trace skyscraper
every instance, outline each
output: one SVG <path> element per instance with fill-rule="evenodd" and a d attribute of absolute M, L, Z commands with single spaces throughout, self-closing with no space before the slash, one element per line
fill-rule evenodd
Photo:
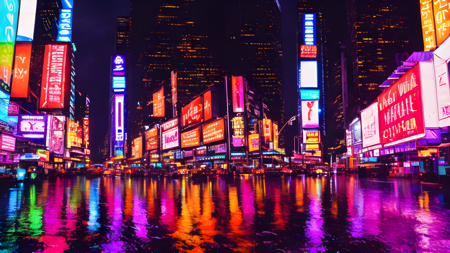
<path fill-rule="evenodd" d="M 118 17 L 117 19 L 117 23 L 116 44 L 116 52 L 120 54 L 124 54 L 131 53 L 131 18 L 129 17 L 124 16 L 122 17 Z"/>

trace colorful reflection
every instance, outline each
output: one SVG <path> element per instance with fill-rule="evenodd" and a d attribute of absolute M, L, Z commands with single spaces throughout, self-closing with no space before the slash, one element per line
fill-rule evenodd
<path fill-rule="evenodd" d="M 25 182 L 12 187 L 0 188 L 0 251 L 57 252 L 68 250 L 79 252 L 91 251 L 124 252 L 150 251 L 155 252 L 221 252 L 225 251 L 248 252 L 266 252 L 280 250 L 294 252 L 336 252 L 345 249 L 353 252 L 366 251 L 379 252 L 388 251 L 450 252 L 450 190 L 426 189 L 416 182 L 408 180 L 394 180 L 359 179 L 353 176 L 311 177 L 266 177 L 259 175 L 247 175 L 238 177 L 212 177 L 203 179 L 179 178 L 122 178 L 110 177 L 87 179 L 83 177 L 65 178 L 33 183 Z"/>

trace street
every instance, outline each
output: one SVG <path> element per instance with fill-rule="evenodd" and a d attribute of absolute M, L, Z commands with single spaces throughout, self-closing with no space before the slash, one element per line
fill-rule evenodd
<path fill-rule="evenodd" d="M 136 178 L 104 177 L 88 179 L 83 176 L 68 178 L 59 178 L 36 183 L 19 183 L 15 186 L 0 187 L 0 250 L 29 252 L 56 251 L 68 250 L 72 252 L 127 252 L 143 250 L 154 252 L 281 252 L 316 252 L 321 251 L 338 252 L 381 252 L 386 251 L 421 252 L 450 252 L 450 191 L 436 187 L 422 186 L 418 181 L 401 179 L 360 179 L 352 175 L 336 175 L 317 177 L 266 177 L 258 175 L 242 175 L 237 177 L 223 177 L 217 176 L 200 179 L 182 178 L 175 180 L 167 178 Z"/>

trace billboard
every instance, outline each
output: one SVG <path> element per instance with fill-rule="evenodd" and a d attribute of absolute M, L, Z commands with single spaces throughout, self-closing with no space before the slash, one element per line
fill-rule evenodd
<path fill-rule="evenodd" d="M 200 96 L 194 100 L 186 106 L 182 108 L 182 127 L 192 124 L 202 122 L 203 120 L 203 109 L 202 96 Z"/>
<path fill-rule="evenodd" d="M 126 77 L 125 60 L 124 56 L 120 55 L 114 55 L 112 59 L 112 65 L 111 69 L 112 77 L 112 87 L 115 93 L 118 93 L 125 92 L 126 86 Z"/>
<path fill-rule="evenodd" d="M 319 101 L 317 100 L 315 101 L 301 101 L 302 111 L 302 122 L 303 128 L 318 128 L 319 126 Z"/>
<path fill-rule="evenodd" d="M 249 147 L 249 152 L 255 151 L 259 150 L 259 134 L 252 134 L 248 136 L 249 140 L 248 139 Z"/>
<path fill-rule="evenodd" d="M 233 112 L 237 113 L 241 113 L 244 112 L 244 94 L 243 81 L 243 77 L 241 76 L 232 76 L 232 92 L 233 108 Z"/>
<path fill-rule="evenodd" d="M 171 71 L 171 87 L 172 101 L 173 115 L 174 117 L 177 116 L 177 106 L 176 106 L 178 101 L 177 94 L 177 72 L 175 71 Z"/>
<path fill-rule="evenodd" d="M 433 50 L 436 48 L 436 35 L 434 18 L 433 7 L 433 0 L 420 0 L 421 18 L 422 30 L 424 47 L 424 51 L 428 51 Z"/>
<path fill-rule="evenodd" d="M 449 37 L 450 33 L 450 20 L 448 16 L 449 14 L 449 4 L 447 0 L 439 0 L 435 1 L 429 1 L 433 3 L 433 10 L 435 26 L 436 36 L 436 42 L 437 46 L 439 46 Z M 423 14 L 423 8 L 421 11 L 422 11 Z M 423 0 L 420 2 L 424 2 Z"/>
<path fill-rule="evenodd" d="M 64 147 L 65 127 L 64 128 L 66 119 L 65 116 L 52 116 L 51 125 L 51 133 L 49 149 L 51 151 L 58 155 L 64 155 Z"/>
<path fill-rule="evenodd" d="M 277 150 L 279 145 L 277 144 L 279 144 L 279 140 L 278 127 L 277 123 L 274 122 L 273 125 L 273 135 L 274 141 L 273 139 L 274 146 L 274 150 Z"/>
<path fill-rule="evenodd" d="M 380 129 L 381 143 L 385 144 L 398 141 L 424 133 L 424 124 L 422 108 L 420 82 L 420 65 L 417 65 L 406 73 L 378 97 L 379 115 L 379 125 Z"/>
<path fill-rule="evenodd" d="M 124 141 L 124 95 L 122 94 L 116 94 L 115 97 L 115 140 L 118 141 Z"/>
<path fill-rule="evenodd" d="M 147 151 L 157 149 L 158 147 L 158 128 L 156 127 L 150 129 L 145 132 L 145 137 L 146 149 Z"/>
<path fill-rule="evenodd" d="M 450 87 L 449 82 L 448 67 L 447 62 L 443 62 L 443 63 L 436 66 L 435 67 L 436 84 L 437 88 L 438 109 L 439 113 L 438 114 L 439 120 L 441 120 L 450 117 Z"/>
<path fill-rule="evenodd" d="M 66 76 L 67 52 L 67 44 L 61 45 L 50 44 L 45 46 L 44 62 L 42 78 L 41 94 L 40 99 L 40 109 L 64 109 L 64 97 L 66 86 L 65 88 L 66 84 L 71 77 Z"/>
<path fill-rule="evenodd" d="M 143 149 L 142 142 L 142 136 L 139 136 L 133 140 L 133 158 L 137 159 L 142 157 L 142 147 Z"/>
<path fill-rule="evenodd" d="M 83 144 L 84 144 L 86 148 L 88 148 L 90 143 L 89 128 L 89 118 L 85 117 L 83 119 Z"/>
<path fill-rule="evenodd" d="M 2 1 L 0 4 L 0 57 L 0 79 L 7 84 L 8 88 L 6 90 L 9 95 L 9 88 L 11 85 L 10 78 L 11 80 L 11 74 L 13 59 L 17 28 L 17 22 L 19 7 L 19 0 L 11 0 L 9 1 Z"/>
<path fill-rule="evenodd" d="M 317 61 L 300 61 L 300 70 L 299 68 L 300 75 L 300 79 L 299 77 L 300 83 L 300 88 L 317 88 L 318 86 L 318 68 Z"/>
<path fill-rule="evenodd" d="M 273 138 L 272 137 L 272 126 L 273 128 L 272 121 L 269 119 L 263 119 L 264 135 L 264 143 L 271 142 L 272 142 Z"/>
<path fill-rule="evenodd" d="M 25 41 L 29 42 L 33 41 L 34 34 L 35 22 L 37 4 L 37 0 L 21 0 L 20 3 L 20 7 L 18 24 L 17 33 L 17 41 Z"/>
<path fill-rule="evenodd" d="M 18 128 L 20 136 L 21 134 L 24 138 L 37 139 L 43 139 L 45 138 L 47 123 L 47 115 L 19 115 L 19 126 Z"/>
<path fill-rule="evenodd" d="M 183 132 L 181 135 L 181 147 L 184 148 L 195 147 L 200 145 L 200 128 L 197 128 L 186 132 Z"/>
<path fill-rule="evenodd" d="M 371 105 L 362 111 L 361 112 L 362 139 L 363 143 L 363 147 L 366 147 L 379 144 L 380 142 L 379 126 L 378 109 L 378 102 L 376 102 Z"/>
<path fill-rule="evenodd" d="M 212 99 L 211 90 L 209 90 L 203 95 L 203 99 L 204 117 L 204 121 L 206 121 L 212 118 L 213 114 L 212 109 Z"/>
<path fill-rule="evenodd" d="M 301 100 L 319 100 L 320 98 L 320 91 L 318 90 L 306 90 L 302 89 L 301 91 L 300 89 Z"/>
<path fill-rule="evenodd" d="M 316 33 L 315 29 L 316 23 L 316 14 L 312 13 L 313 14 L 306 14 L 305 12 L 303 20 L 303 36 L 304 44 L 307 45 L 316 45 Z"/>
<path fill-rule="evenodd" d="M 157 92 L 153 93 L 153 117 L 165 117 L 165 104 L 164 87 L 161 87 Z"/>
<path fill-rule="evenodd" d="M 57 41 L 68 42 L 72 42 L 72 29 L 73 7 L 73 0 L 65 0 L 60 2 L 62 2 L 62 8 L 60 11 L 59 23 L 58 28 L 58 32 Z"/>
<path fill-rule="evenodd" d="M 236 116 L 231 120 L 232 126 L 232 142 L 234 147 L 243 147 L 245 144 L 245 139 L 244 130 L 245 132 L 244 117 L 242 116 Z"/>
<path fill-rule="evenodd" d="M 29 90 L 29 81 L 30 61 L 32 49 L 32 42 L 17 42 L 16 45 L 14 68 L 13 80 L 11 90 L 11 97 L 18 98 L 27 98 Z"/>
<path fill-rule="evenodd" d="M 3 134 L 1 134 L 0 145 L 0 149 L 3 150 L 13 152 L 15 151 L 16 138 L 15 137 Z"/>
<path fill-rule="evenodd" d="M 41 149 L 37 149 L 37 152 L 36 153 L 39 157 L 39 161 L 43 161 L 48 162 L 50 161 L 50 152 L 46 150 Z"/>
<path fill-rule="evenodd" d="M 218 141 L 224 140 L 225 138 L 225 128 L 224 119 L 222 118 L 211 123 L 205 124 L 202 127 L 203 144 L 206 144 Z"/>
<path fill-rule="evenodd" d="M 303 58 L 317 58 L 317 46 L 315 45 L 301 45 L 300 48 L 300 57 Z"/>
<path fill-rule="evenodd" d="M 67 122 L 67 148 L 76 147 L 81 147 L 82 143 L 82 128 L 78 122 L 68 119 Z"/>
<path fill-rule="evenodd" d="M 165 150 L 173 148 L 176 148 L 180 146 L 179 141 L 179 135 L 178 118 L 174 118 L 166 122 L 161 125 L 162 137 L 162 149 Z"/>
<path fill-rule="evenodd" d="M 303 143 L 309 144 L 313 143 L 320 143 L 320 131 L 318 130 L 304 130 L 303 133 Z"/>
<path fill-rule="evenodd" d="M 362 141 L 361 130 L 361 121 L 358 119 L 357 121 L 353 123 L 350 127 L 352 134 L 352 139 L 353 143 L 351 144 L 356 144 L 361 142 Z"/>

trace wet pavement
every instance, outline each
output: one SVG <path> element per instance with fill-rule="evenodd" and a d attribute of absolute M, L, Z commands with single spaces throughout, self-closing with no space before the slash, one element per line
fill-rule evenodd
<path fill-rule="evenodd" d="M 107 177 L 90 179 L 84 177 L 62 178 L 35 183 L 23 183 L 16 186 L 0 186 L 0 252 L 133 252 L 137 251 L 162 252 L 342 252 L 450 252 L 450 191 L 433 187 L 425 188 L 416 181 L 400 179 L 361 179 L 351 176 L 265 178 L 261 176 L 244 175 L 232 178 L 212 177 L 208 179 L 124 178 Z"/>

